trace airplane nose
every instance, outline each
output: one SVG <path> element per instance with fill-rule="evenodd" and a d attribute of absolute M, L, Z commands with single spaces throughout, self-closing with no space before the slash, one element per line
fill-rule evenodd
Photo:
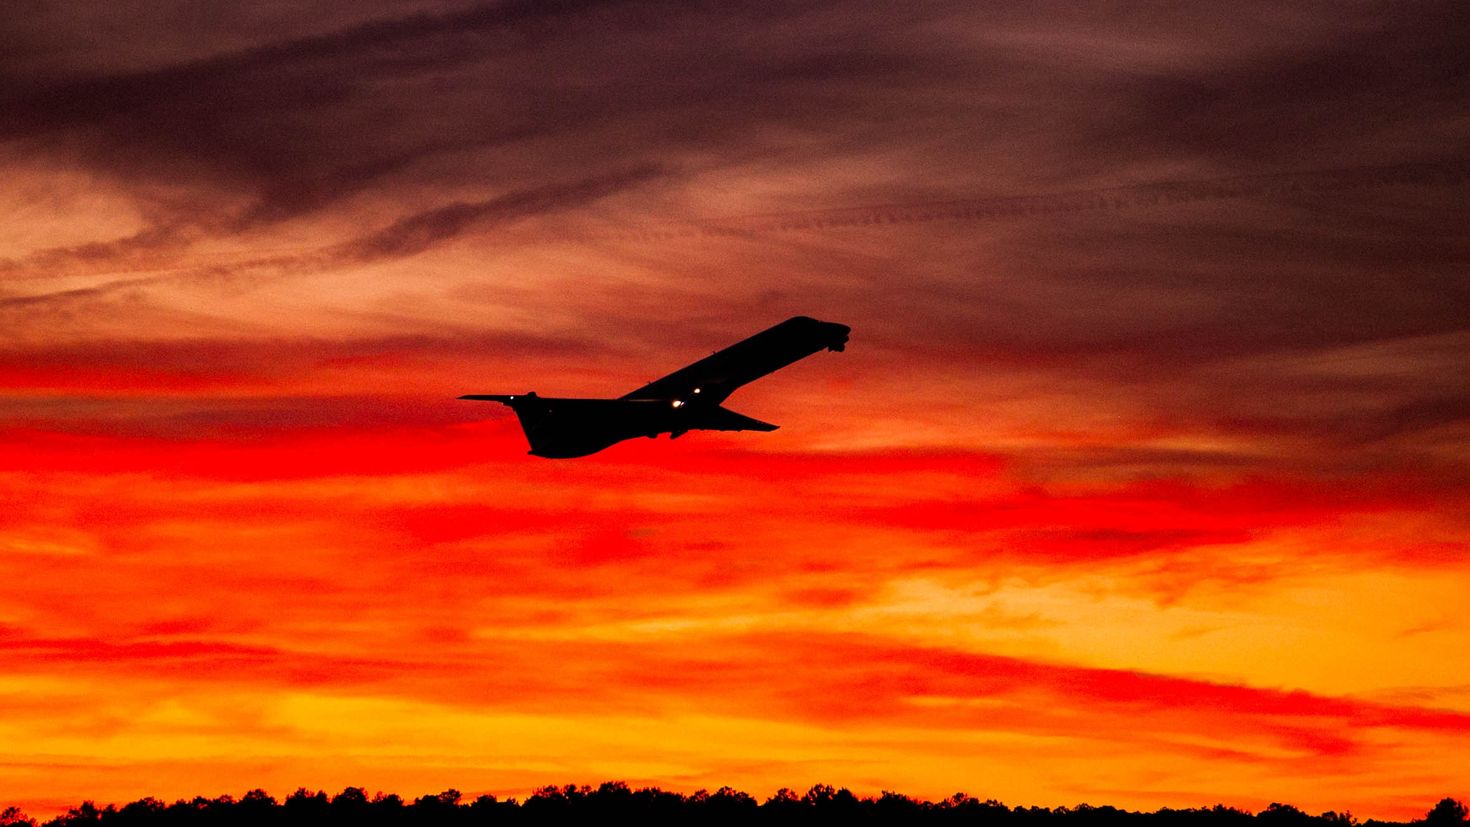
<path fill-rule="evenodd" d="M 849 326 L 837 323 L 823 322 L 822 324 L 825 330 L 830 336 L 829 350 L 838 351 L 843 351 L 848 340 L 851 329 Z"/>

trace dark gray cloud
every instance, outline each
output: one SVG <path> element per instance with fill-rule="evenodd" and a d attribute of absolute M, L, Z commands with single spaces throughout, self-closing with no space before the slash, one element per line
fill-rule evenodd
<path fill-rule="evenodd" d="M 370 21 L 327 33 L 285 39 L 138 71 L 101 72 L 82 66 L 60 74 L 0 73 L 0 101 L 8 115 L 0 125 L 0 143 L 17 152 L 59 155 L 129 182 L 140 199 L 152 198 L 150 184 L 169 184 L 168 198 L 183 200 L 136 237 L 41 253 L 35 264 L 43 266 L 55 258 L 103 261 L 174 246 L 186 236 L 225 234 L 315 211 L 409 169 L 423 159 L 505 141 L 525 132 L 528 125 L 492 96 L 505 81 L 487 62 L 508 51 L 533 49 L 569 20 L 620 4 L 570 1 L 481 4 L 445 12 L 422 12 Z M 530 187 L 571 176 L 595 174 L 601 171 L 553 168 L 541 174 L 508 176 L 489 168 L 469 179 Z M 424 102 L 447 98 L 451 105 L 430 107 Z M 194 195 L 177 193 L 179 183 L 195 189 Z M 137 48 L 147 49 L 146 31 Z"/>
<path fill-rule="evenodd" d="M 1270 5 L 1226 16 L 1134 3 L 1106 14 L 1045 2 L 988 11 L 950 2 L 732 6 L 715 4 L 520 0 L 401 14 L 173 62 L 157 53 L 149 69 L 99 71 L 90 67 L 0 76 L 7 114 L 0 137 L 72 144 L 103 169 L 137 167 L 148 174 L 273 185 L 362 177 L 363 172 L 468 142 L 585 132 L 612 151 L 629 150 L 628 137 L 655 138 L 640 148 L 649 155 L 717 147 L 734 153 L 850 150 L 859 144 L 898 145 L 951 160 L 983 161 L 991 148 L 1043 150 L 1066 171 L 1194 156 L 1252 164 L 1298 164 L 1363 157 L 1362 138 L 1454 119 L 1463 106 L 1465 12 L 1460 4 L 1441 1 L 1386 19 L 1387 5 L 1314 6 L 1285 22 L 1299 28 L 1285 38 Z M 482 154 L 459 165 L 477 175 L 506 169 Z M 157 29 L 144 29 L 131 51 L 147 52 Z M 564 165 L 572 160 L 543 145 L 542 157 Z"/>
<path fill-rule="evenodd" d="M 0 144 L 59 154 L 128 180 L 184 182 L 200 191 L 172 221 L 220 232 L 310 213 L 362 192 L 430 181 L 528 186 L 599 173 L 607 164 L 686 164 L 693 170 L 758 162 L 796 168 L 846 157 L 882 156 L 892 169 L 878 181 L 850 181 L 831 195 L 841 198 L 960 196 L 1117 183 L 1164 164 L 1203 175 L 1293 169 L 1305 164 L 1422 161 L 1444 145 L 1427 142 L 1462 112 L 1464 14 L 1459 3 L 1430 3 L 1411 15 L 1385 16 L 1386 6 L 1308 7 L 1291 16 L 1267 5 L 1226 16 L 1134 3 L 1103 13 L 1050 2 L 987 10 L 960 3 L 757 5 L 521 0 L 462 6 L 391 4 L 375 19 L 348 18 L 335 29 L 318 9 L 293 21 L 312 34 L 269 38 L 239 12 L 195 24 L 218 51 L 203 54 L 165 38 L 163 22 L 143 13 L 129 39 L 109 44 L 110 63 L 0 72 Z M 47 17 L 61 32 L 12 23 L 16 42 L 77 42 L 85 15 Z M 247 46 L 230 26 L 258 34 Z M 160 40 L 186 60 L 149 47 Z"/>
<path fill-rule="evenodd" d="M 151 145 L 177 157 L 233 161 L 246 171 L 270 172 L 300 159 L 291 153 L 309 154 L 304 139 L 327 124 L 300 124 L 300 132 L 282 132 L 290 114 L 314 110 L 320 117 L 335 114 L 330 107 L 376 83 L 488 57 L 487 47 L 479 38 L 513 29 L 524 38 L 550 21 L 607 4 L 586 0 L 552 0 L 541 2 L 516 1 L 479 5 L 447 14 L 420 13 L 371 21 L 326 34 L 287 39 L 143 71 L 54 78 L 6 78 L 7 118 L 0 131 L 4 138 L 56 135 L 70 130 L 97 129 L 117 145 Z M 252 124 L 251 117 L 269 117 L 264 121 Z"/>
<path fill-rule="evenodd" d="M 1470 56 L 1462 46 L 1470 29 L 1470 15 L 1462 3 L 1429 3 L 1410 14 L 1384 19 L 1385 8 L 1362 4 L 1345 4 L 1337 31 L 1322 25 L 1322 19 L 1297 19 L 1303 37 L 1289 48 L 1261 53 L 1243 47 L 1238 56 L 1173 75 L 1144 78 L 1130 92 L 1135 101 L 1128 124 L 1132 135 L 1150 135 L 1160 152 L 1234 166 L 1258 162 L 1300 165 L 1343 159 L 1369 160 L 1380 152 L 1397 155 L 1407 152 L 1432 154 L 1450 147 L 1420 142 L 1413 133 L 1429 124 L 1442 123 L 1470 112 L 1463 90 L 1470 81 Z"/>

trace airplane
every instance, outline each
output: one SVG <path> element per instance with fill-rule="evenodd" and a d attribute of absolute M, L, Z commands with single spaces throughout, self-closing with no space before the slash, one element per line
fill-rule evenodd
<path fill-rule="evenodd" d="M 542 397 L 536 394 L 468 394 L 458 399 L 499 402 L 514 410 L 530 446 L 529 455 L 547 458 L 575 458 L 593 454 L 621 441 L 638 437 L 654 438 L 667 432 L 672 440 L 692 430 L 741 431 L 773 431 L 779 427 L 727 409 L 722 404 L 737 388 L 824 349 L 831 351 L 844 351 L 851 327 L 798 315 L 615 399 Z"/>

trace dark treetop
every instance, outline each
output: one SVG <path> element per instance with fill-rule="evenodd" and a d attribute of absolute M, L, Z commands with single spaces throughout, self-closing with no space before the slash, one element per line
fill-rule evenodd
<path fill-rule="evenodd" d="M 1351 827 L 1361 823 L 1348 812 L 1310 815 L 1290 805 L 1274 803 L 1255 814 L 1221 805 L 1188 809 L 1163 809 L 1150 813 L 1083 804 L 1068 808 L 1009 807 L 995 800 L 980 800 L 961 793 L 933 803 L 890 792 L 866 799 L 828 785 L 816 785 L 801 796 L 784 788 L 762 803 L 745 793 L 727 787 L 685 795 L 652 788 L 634 789 L 621 782 L 607 782 L 597 786 L 549 786 L 538 789 L 523 802 L 486 795 L 467 802 L 453 789 L 407 801 L 393 794 L 368 795 L 362 788 L 350 787 L 335 796 L 299 789 L 280 802 L 258 788 L 237 799 L 230 796 L 166 803 L 150 797 L 124 805 L 99 808 L 89 801 L 41 825 L 12 806 L 0 811 L 0 827 L 241 827 L 260 824 L 359 827 L 477 827 L 481 825 L 514 825 L 626 823 L 637 825 L 739 825 L 756 824 L 968 825 L 1088 827 L 1196 827 Z M 1464 804 L 1446 797 L 1413 824 L 1429 827 L 1460 827 L 1468 824 Z M 1369 819 L 1362 827 L 1397 824 Z"/>

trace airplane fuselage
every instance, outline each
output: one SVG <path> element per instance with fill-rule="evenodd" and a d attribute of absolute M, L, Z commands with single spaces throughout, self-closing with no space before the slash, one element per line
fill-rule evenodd
<path fill-rule="evenodd" d="M 738 414 L 717 404 L 704 403 L 695 395 L 694 401 L 670 400 L 642 400 L 544 397 L 532 393 L 508 397 L 506 404 L 514 410 L 532 446 L 531 455 L 549 458 L 573 458 L 595 453 L 623 440 L 641 437 L 654 438 L 665 433 L 675 437 L 692 430 L 775 430 L 776 426 Z"/>
<path fill-rule="evenodd" d="M 533 455 L 548 458 L 572 458 L 590 455 L 626 439 L 670 434 L 673 438 L 692 430 L 771 431 L 779 427 L 726 409 L 721 403 L 738 387 L 824 349 L 843 351 L 851 328 L 805 317 L 795 317 L 616 399 L 542 397 L 533 392 L 515 395 L 467 395 L 459 398 L 499 402 L 512 408 L 520 421 Z"/>

